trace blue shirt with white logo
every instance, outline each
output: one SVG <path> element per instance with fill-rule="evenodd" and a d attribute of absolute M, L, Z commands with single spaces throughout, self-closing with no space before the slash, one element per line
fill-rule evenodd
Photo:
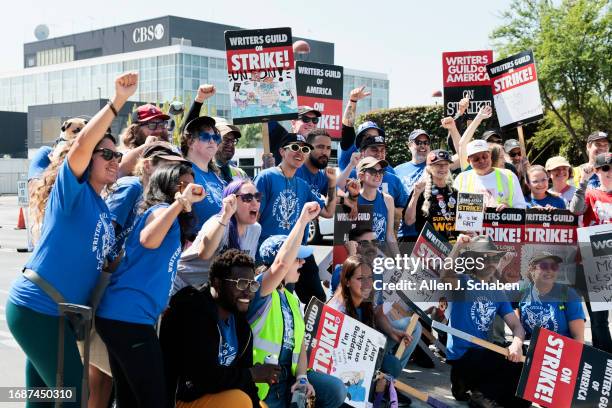
<path fill-rule="evenodd" d="M 66 159 L 61 166 L 47 202 L 40 239 L 25 267 L 34 271 L 60 292 L 67 302 L 79 304 L 87 304 L 91 293 L 96 284 L 107 256 L 113 256 L 112 251 L 115 244 L 115 238 L 111 220 L 111 215 L 105 203 L 87 181 L 87 172 L 80 180 L 74 175 Z M 58 315 L 57 304 L 39 287 L 20 275 L 14 283 L 9 294 L 9 300 L 19 306 L 24 306 L 41 313 L 54 316 Z"/>
<path fill-rule="evenodd" d="M 138 211 L 143 195 L 143 186 L 139 177 L 130 176 L 120 178 L 117 182 L 111 195 L 105 200 L 111 213 L 111 220 L 117 224 L 115 229 L 116 237 L 116 243 L 118 250 L 122 247 L 127 236 L 130 232 L 137 215 Z"/>
<path fill-rule="evenodd" d="M 223 191 L 226 185 L 224 181 L 212 171 L 204 171 L 194 164 L 191 165 L 194 172 L 194 180 L 196 184 L 202 185 L 206 192 L 206 196 L 203 200 L 193 204 L 192 208 L 196 216 L 196 223 L 194 233 L 197 233 L 205 222 L 212 216 L 220 212 L 222 205 Z"/>
<path fill-rule="evenodd" d="M 547 193 L 544 199 L 539 200 L 534 198 L 531 194 L 525 197 L 526 199 L 527 208 L 532 208 L 536 206 L 546 207 L 549 204 L 555 208 L 564 209 L 566 208 L 566 203 L 564 199 L 560 197 Z"/>
<path fill-rule="evenodd" d="M 394 204 L 396 208 L 403 208 L 407 205 L 408 195 L 406 191 L 399 178 L 394 174 L 388 172 L 389 167 L 385 167 L 385 172 L 383 176 L 381 185 L 379 188 L 379 192 L 384 192 L 392 196 L 394 200 Z M 356 179 L 357 177 L 356 171 L 355 169 L 350 173 L 349 178 Z"/>
<path fill-rule="evenodd" d="M 260 209 L 260 222 L 262 229 L 259 240 L 260 244 L 267 238 L 272 235 L 289 235 L 292 227 L 296 224 L 303 207 L 308 202 L 317 201 L 323 209 L 324 204 L 323 200 L 312 192 L 308 184 L 302 179 L 298 177 L 286 178 L 278 167 L 274 167 L 262 171 L 255 179 L 255 184 L 258 191 L 263 193 Z M 306 233 L 302 242 L 306 243 L 307 237 Z"/>
<path fill-rule="evenodd" d="M 419 164 L 415 164 L 411 162 L 406 162 L 396 167 L 396 174 L 401 181 L 408 195 L 411 195 L 414 185 L 422 176 L 426 166 L 425 162 Z M 404 223 L 403 219 L 402 219 L 398 233 L 398 238 L 405 237 L 416 237 L 418 234 L 414 224 L 409 226 Z"/>
<path fill-rule="evenodd" d="M 502 318 L 509 313 L 513 313 L 512 307 L 508 301 L 499 301 L 505 297 L 502 291 L 468 289 L 467 281 L 477 282 L 468 275 L 459 275 L 458 277 L 466 294 L 466 299 L 462 301 L 456 301 L 450 302 L 450 312 L 449 325 L 452 327 L 467 333 L 473 336 L 487 340 L 490 328 L 494 321 L 496 313 L 502 317 Z M 479 346 L 462 339 L 449 334 L 447 342 L 447 360 L 456 360 L 461 358 L 469 348 Z"/>
<path fill-rule="evenodd" d="M 220 334 L 220 338 L 218 354 L 218 364 L 224 366 L 231 366 L 237 356 L 238 350 L 238 341 L 236 331 L 234 315 L 233 314 L 226 320 L 219 319 L 217 325 Z"/>
<path fill-rule="evenodd" d="M 166 202 L 152 207 L 147 210 L 137 218 L 132 232 L 128 237 L 125 244 L 125 255 L 117 269 L 112 275 L 109 285 L 104 294 L 97 311 L 97 315 L 104 318 L 140 324 L 148 324 L 153 325 L 166 306 L 169 298 L 171 284 L 176 274 L 178 259 L 181 253 L 180 230 L 178 219 L 174 221 L 159 247 L 155 249 L 148 249 L 140 244 L 140 235 L 146 224 L 147 219 L 156 209 L 170 207 Z"/>
<path fill-rule="evenodd" d="M 371 201 L 366 199 L 360 194 L 358 198 L 358 205 L 373 205 L 372 214 L 372 230 L 376 236 L 376 239 L 381 242 L 386 241 L 388 210 L 384 200 L 383 194 L 377 190 L 375 199 Z"/>

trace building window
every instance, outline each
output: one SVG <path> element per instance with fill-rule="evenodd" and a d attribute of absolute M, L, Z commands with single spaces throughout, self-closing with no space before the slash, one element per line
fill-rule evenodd
<path fill-rule="evenodd" d="M 36 57 L 36 66 L 43 66 L 63 63 L 67 62 L 74 61 L 74 46 L 69 46 L 58 48 L 45 50 L 37 52 Z"/>

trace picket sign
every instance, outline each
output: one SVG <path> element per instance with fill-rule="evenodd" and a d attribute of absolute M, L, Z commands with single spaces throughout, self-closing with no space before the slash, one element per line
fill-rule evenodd
<path fill-rule="evenodd" d="M 415 328 L 419 318 L 417 314 L 413 314 L 408 325 L 405 330 L 405 332 L 408 336 L 412 335 L 413 332 Z M 405 342 L 401 341 L 396 352 L 395 356 L 400 360 L 405 350 Z M 413 339 L 414 342 L 417 339 Z"/>
<path fill-rule="evenodd" d="M 267 122 L 263 122 L 261 123 L 262 129 L 262 136 L 264 153 L 270 153 L 270 149 L 269 130 L 269 126 Z"/>

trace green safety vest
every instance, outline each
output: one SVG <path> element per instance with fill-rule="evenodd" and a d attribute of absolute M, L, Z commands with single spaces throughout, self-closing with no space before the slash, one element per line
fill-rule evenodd
<path fill-rule="evenodd" d="M 283 313 L 281 307 L 280 297 L 278 290 L 274 290 L 263 307 L 263 311 L 259 316 L 255 316 L 256 320 L 250 322 L 254 340 L 253 343 L 253 364 L 263 364 L 267 356 L 271 356 L 276 362 L 279 358 L 283 341 L 284 327 Z M 291 370 L 293 375 L 295 375 L 305 331 L 305 326 L 298 300 L 293 294 L 285 290 L 285 294 L 293 316 L 294 345 L 292 359 Z M 260 400 L 264 400 L 268 394 L 269 386 L 267 383 L 256 383 Z"/>
<path fill-rule="evenodd" d="M 513 206 L 513 178 L 510 170 L 494 168 L 496 179 L 497 191 L 504 191 L 504 180 L 508 187 L 508 196 L 507 200 L 500 200 L 499 193 L 496 197 L 497 204 L 507 204 L 509 208 Z M 461 173 L 460 191 L 473 193 L 475 191 L 474 170 L 471 170 L 465 173 Z"/>

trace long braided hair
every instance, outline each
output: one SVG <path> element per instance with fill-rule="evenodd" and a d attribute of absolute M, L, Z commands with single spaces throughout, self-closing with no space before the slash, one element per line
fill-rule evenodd
<path fill-rule="evenodd" d="M 423 195 L 424 202 L 421 208 L 423 214 L 425 218 L 429 217 L 429 212 L 431 204 L 431 200 L 430 199 L 432 195 L 432 190 L 434 186 L 433 177 L 431 171 L 433 165 L 428 165 L 425 169 L 425 173 L 424 175 L 426 183 L 425 188 Z M 446 187 L 452 190 L 453 180 L 450 170 L 447 175 L 446 181 Z"/>

